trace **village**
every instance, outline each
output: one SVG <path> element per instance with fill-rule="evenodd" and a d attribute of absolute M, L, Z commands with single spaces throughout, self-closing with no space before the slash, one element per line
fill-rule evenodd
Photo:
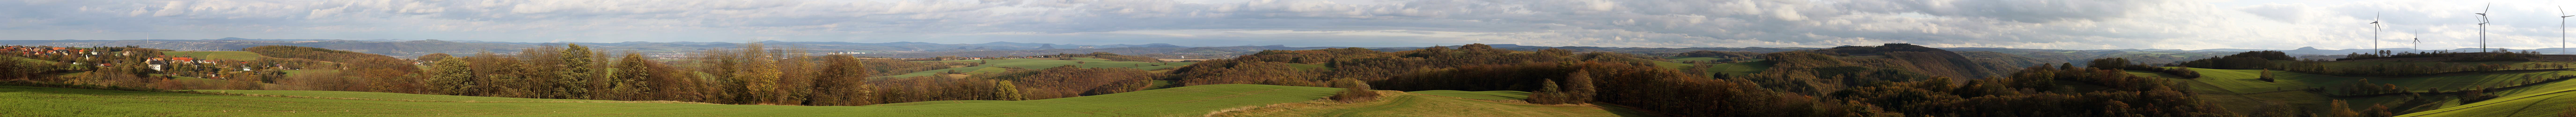
<path fill-rule="evenodd" d="M 196 57 L 174 57 L 170 55 L 165 55 L 160 51 L 128 51 L 130 47 L 116 48 L 103 47 L 83 48 L 39 46 L 0 46 L 0 51 L 16 54 L 6 54 L 27 58 L 65 64 L 64 70 L 91 70 L 105 68 L 117 68 L 121 65 L 129 65 L 140 64 L 142 69 L 147 69 L 154 74 L 176 77 L 190 77 L 214 79 L 228 79 L 240 76 L 226 74 L 233 72 L 252 72 L 265 69 L 291 69 L 282 65 L 272 64 L 254 64 L 253 60 L 239 60 L 207 59 Z M 134 58 L 138 54 L 148 55 L 151 57 L 139 58 Z M 132 62 L 111 62 L 129 58 Z"/>

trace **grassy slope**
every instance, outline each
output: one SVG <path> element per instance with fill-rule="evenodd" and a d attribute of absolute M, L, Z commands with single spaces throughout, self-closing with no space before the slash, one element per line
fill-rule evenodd
<path fill-rule="evenodd" d="M 1352 103 L 1319 100 L 1297 103 L 1285 103 L 1243 108 L 1224 113 L 1210 114 L 1210 116 L 1260 116 L 1264 117 L 1277 116 L 1379 116 L 1402 117 L 1435 116 L 1458 116 L 1462 117 L 1485 116 L 1513 116 L 1558 117 L 1607 116 L 1646 116 L 1626 109 L 1609 108 L 1586 105 L 1545 105 L 1529 104 L 1514 100 L 1497 101 L 1437 96 L 1422 94 L 1387 91 L 1380 91 L 1389 94 L 1375 101 Z"/>
<path fill-rule="evenodd" d="M 2310 88 L 2346 85 L 2358 82 L 2362 79 L 2368 79 L 2374 84 L 2393 84 L 2406 88 L 2411 91 L 2420 92 L 2427 88 L 2435 88 L 2447 91 L 2451 91 L 2465 88 L 2484 87 L 2500 87 L 2526 85 L 2519 82 L 2524 80 L 2546 78 L 2564 75 L 2576 75 L 2576 72 L 2564 71 L 2553 71 L 2510 73 L 2494 73 L 2484 74 L 2418 77 L 2356 77 L 2298 73 L 2282 71 L 2269 72 L 2278 79 L 2274 82 L 2264 82 L 2257 79 L 2262 70 L 2232 70 L 2191 68 L 2199 73 L 2204 74 L 2202 78 L 2182 80 L 2192 82 L 2210 84 L 2212 88 L 2196 88 L 2196 90 L 2213 91 L 2223 91 L 2229 93 L 2254 93 L 2284 91 L 2289 91 Z M 2132 74 L 2145 75 L 2153 75 L 2168 78 L 2176 78 L 2174 76 L 2142 71 L 2133 71 Z"/>
<path fill-rule="evenodd" d="M 10 86 L 0 86 L 0 116 L 57 116 L 72 115 L 95 116 L 442 116 L 465 115 L 500 116 L 815 116 L 823 115 L 836 116 L 1195 116 L 1227 108 L 1310 101 L 1332 94 L 1338 88 L 1234 84 L 1219 84 L 1142 91 L 1103 95 L 1039 100 L 906 106 L 799 106 L 644 103 L 522 103 L 510 102 L 488 103 L 389 101 L 213 95 L 174 93 L 93 90 Z M 414 95 L 410 94 L 384 94 L 389 95 Z"/>
<path fill-rule="evenodd" d="M 2395 84 L 2419 92 L 2427 88 L 2439 88 L 2446 91 L 2472 87 L 2501 87 L 2521 85 L 2532 85 L 2534 86 L 2497 91 L 2495 94 L 2511 97 L 2531 94 L 2536 92 L 2555 91 L 2565 89 L 2576 89 L 2576 83 L 2560 82 L 2546 82 L 2539 84 L 2521 84 L 2521 80 L 2529 78 L 2543 78 L 2564 75 L 2576 75 L 2576 72 L 2562 71 L 2550 71 L 2511 73 L 2495 73 L 2463 75 L 2414 77 L 2358 77 L 2336 76 L 2276 71 L 2270 73 L 2278 78 L 2277 82 L 2264 82 L 2256 79 L 2261 70 L 2233 70 L 2192 68 L 2205 76 L 2197 79 L 2175 79 L 2179 82 L 2189 86 L 2196 92 L 2202 92 L 2199 96 L 2213 103 L 2223 103 L 2230 110 L 2240 112 L 2251 112 L 2262 109 L 2264 103 L 2276 103 L 2296 105 L 2298 107 L 2316 107 L 2328 105 L 2331 100 L 2346 100 L 2352 103 L 2350 108 L 2366 108 L 2372 104 L 2401 105 L 2403 100 L 2416 97 L 2396 96 L 2349 97 L 2335 97 L 2299 90 L 2309 88 L 2339 86 L 2356 82 L 2360 79 L 2370 79 L 2373 84 Z M 2435 95 L 2420 97 L 2437 102 L 2423 105 L 2422 109 L 2449 108 L 2463 107 L 2451 95 Z M 2175 76 L 2143 71 L 2132 71 L 2131 74 L 2169 78 L 2176 78 Z M 2325 111 L 2320 109 L 2311 109 L 2308 111 Z M 2408 108 L 2400 107 L 2401 110 L 2415 110 Z"/>
<path fill-rule="evenodd" d="M 1155 70 L 1175 68 L 1184 65 L 1192 64 L 1192 62 L 1159 63 L 1145 62 L 1115 61 L 1109 61 L 1100 59 L 1086 58 L 1076 58 L 1076 60 L 1034 59 L 1003 59 L 981 60 L 961 60 L 939 61 L 920 61 L 923 62 L 949 62 L 972 63 L 982 62 L 984 65 L 972 67 L 963 67 L 907 73 L 900 75 L 877 77 L 873 77 L 878 79 L 893 78 L 904 78 L 936 75 L 953 70 L 964 72 L 968 74 L 984 74 L 1006 72 L 1011 68 L 1030 69 L 1042 69 L 1068 65 L 1073 65 L 1084 68 L 1135 68 L 1149 70 Z"/>
<path fill-rule="evenodd" d="M 245 51 L 190 51 L 186 52 L 172 51 L 165 51 L 162 55 L 168 55 L 172 57 L 191 57 L 209 59 L 241 60 L 259 60 L 257 59 L 264 56 L 262 55 Z"/>
<path fill-rule="evenodd" d="M 2440 117 L 2535 117 L 2556 116 L 2568 112 L 2576 112 L 2576 92 L 2569 92 L 2574 90 L 2559 90 L 2534 95 L 2508 96 L 2497 98 L 2492 100 L 2435 110 L 2414 113 L 2398 116 L 2403 117 L 2429 116 Z"/>

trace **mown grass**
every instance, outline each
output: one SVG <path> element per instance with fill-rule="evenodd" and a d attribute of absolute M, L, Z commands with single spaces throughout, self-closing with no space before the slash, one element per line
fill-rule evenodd
<path fill-rule="evenodd" d="M 431 102 L 216 95 L 177 93 L 95 90 L 15 86 L 0 86 L 0 116 L 1196 116 L 1230 108 L 1316 100 L 1332 94 L 1337 88 L 1236 84 L 1220 84 L 1183 87 L 1091 96 L 1039 100 L 900 106 L 812 106 L 734 105 L 669 103 L 489 102 Z M 399 96 L 416 94 L 378 94 L 347 94 L 350 95 L 397 95 L 372 97 L 387 97 L 441 100 L 495 100 L 483 98 L 438 98 L 434 96 Z"/>

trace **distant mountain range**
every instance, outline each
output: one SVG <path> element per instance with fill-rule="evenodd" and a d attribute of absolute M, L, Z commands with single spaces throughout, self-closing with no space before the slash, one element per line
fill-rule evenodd
<path fill-rule="evenodd" d="M 945 56 L 973 57 L 1050 55 L 1060 53 L 1084 53 L 1101 52 L 1180 59 L 1223 58 L 1254 53 L 1264 50 L 1301 50 L 1350 47 L 1289 47 L 1284 45 L 1208 47 L 1194 47 L 1160 43 L 1144 44 L 1081 45 L 1075 44 L 996 42 L 976 44 L 948 44 L 917 42 L 858 43 L 850 42 L 804 42 L 762 41 L 767 47 L 797 49 L 818 53 L 845 53 L 863 56 L 909 58 Z M 307 39 L 253 39 L 229 38 L 188 40 L 0 40 L 0 45 L 67 46 L 134 46 L 189 51 L 221 51 L 268 45 L 281 45 L 317 47 L 396 56 L 416 56 L 434 53 L 462 54 L 489 51 L 497 53 L 512 53 L 524 48 L 562 45 L 566 43 L 376 39 L 372 40 Z M 2082 61 L 2096 58 L 2117 57 L 2152 63 L 2197 59 L 2249 51 L 2263 51 L 2267 49 L 2213 49 L 2191 50 L 2161 49 L 2124 49 L 2076 50 L 1996 48 L 1974 47 L 1939 48 L 1959 52 L 1974 57 L 1987 52 L 2066 61 Z M 1513 44 L 1488 44 L 1496 48 L 1530 51 L 1552 48 L 1573 50 L 1577 52 L 1613 52 L 1657 55 L 1697 51 L 1733 51 L 1761 53 L 1821 49 L 1806 47 L 1711 47 L 1669 48 L 1562 46 L 1524 46 Z M 609 52 L 631 51 L 650 54 L 679 55 L 710 49 L 741 47 L 744 43 L 718 42 L 634 42 L 600 43 L 572 42 Z M 2269 50 L 2316 58 L 2338 58 L 2344 54 L 2370 52 L 2370 49 L 2325 50 L 2308 47 L 2291 50 Z M 2453 52 L 2478 51 L 2474 48 L 2440 50 L 2423 50 L 2408 48 L 2390 48 L 2381 50 L 2401 52 L 2449 51 Z M 2512 51 L 2534 51 L 2546 54 L 2562 54 L 2557 47 L 2541 49 L 2506 49 Z M 1418 49 L 1425 47 L 1358 47 L 1384 51 L 1400 51 Z"/>

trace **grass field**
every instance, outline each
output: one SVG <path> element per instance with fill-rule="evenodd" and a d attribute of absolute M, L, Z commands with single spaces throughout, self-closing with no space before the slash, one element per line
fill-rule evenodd
<path fill-rule="evenodd" d="M 2462 75 L 2411 77 L 2356 77 L 2298 73 L 2283 71 L 2274 71 L 2270 72 L 2277 80 L 2273 82 L 2265 82 L 2257 79 L 2262 70 L 2234 70 L 2190 68 L 2204 77 L 2193 79 L 2178 79 L 2192 82 L 2187 83 L 2206 83 L 2211 87 L 2197 88 L 2194 90 L 2215 91 L 2243 94 L 2282 91 L 2290 91 L 2311 88 L 2346 85 L 2357 83 L 2362 79 L 2369 79 L 2372 84 L 2394 84 L 2415 92 L 2422 92 L 2428 88 L 2450 91 L 2466 88 L 2491 87 L 2501 87 L 2525 85 L 2524 81 L 2551 78 L 2564 75 L 2576 75 L 2576 72 L 2566 71 L 2543 71 L 2512 73 L 2493 73 Z M 2178 78 L 2177 76 L 2143 71 L 2132 71 L 2131 74 L 2169 78 Z"/>
<path fill-rule="evenodd" d="M 2323 62 L 2326 68 L 2351 68 L 2348 66 L 2377 65 L 2412 64 L 2419 65 L 2434 65 L 2446 63 L 2456 65 L 2496 64 L 2508 65 L 2504 69 L 2512 70 L 2527 69 L 2560 69 L 2565 68 L 2552 65 L 2561 65 L 2576 64 L 2576 62 L 2542 61 L 2500 61 L 2478 62 L 2452 62 L 2430 61 L 2334 61 L 2332 62 Z"/>
<path fill-rule="evenodd" d="M 1472 99 L 1495 100 L 1516 100 L 1527 99 L 1531 92 L 1515 91 L 1467 91 L 1445 90 L 1430 90 L 1428 91 L 1413 91 L 1408 93 L 1412 93 L 1450 97 Z"/>
<path fill-rule="evenodd" d="M 256 60 L 264 56 L 259 54 L 245 51 L 171 51 L 164 51 L 163 55 L 167 55 L 173 57 L 190 57 L 206 59 L 240 60 Z"/>
<path fill-rule="evenodd" d="M 2420 116 L 2441 117 L 2536 117 L 2559 116 L 2563 113 L 2576 112 L 2576 93 L 2576 89 L 2567 89 L 2547 92 L 2533 95 L 2507 96 L 2481 102 L 2434 110 L 2401 115 L 2396 117 L 2416 117 Z"/>
<path fill-rule="evenodd" d="M 1184 65 L 1194 64 L 1191 62 L 1178 62 L 1162 63 L 1146 62 L 1114 61 L 1092 58 L 1074 58 L 1077 60 L 1061 60 L 1049 58 L 1039 59 L 1004 59 L 970 60 L 928 61 L 918 61 L 922 62 L 946 62 L 969 63 L 985 63 L 974 67 L 963 67 L 906 73 L 901 75 L 873 77 L 875 79 L 904 78 L 939 75 L 954 70 L 970 75 L 1006 72 L 1010 69 L 1044 69 L 1068 65 L 1072 65 L 1083 68 L 1133 68 L 1147 70 L 1157 70 L 1177 68 Z"/>
<path fill-rule="evenodd" d="M 242 96 L 52 88 L 16 86 L 0 86 L 0 116 L 395 116 L 1197 116 L 1229 108 L 1312 101 L 1331 94 L 1339 88 L 1235 84 L 1218 84 L 1090 96 L 1039 100 L 900 106 L 802 106 L 659 103 L 581 102 L 433 102 Z M 410 94 L 380 93 L 338 93 L 303 91 L 231 91 L 236 92 L 291 95 L 340 96 L 352 98 L 386 98 L 432 100 L 524 100 L 492 98 L 463 98 Z"/>
<path fill-rule="evenodd" d="M 1647 116 L 1627 109 L 1609 108 L 1586 105 L 1544 105 L 1530 104 L 1514 100 L 1488 100 L 1448 97 L 1389 91 L 1380 91 L 1389 94 L 1370 102 L 1346 103 L 1331 101 L 1312 101 L 1296 103 L 1285 103 L 1235 109 L 1228 112 L 1212 114 L 1208 116 L 1257 116 L 1262 117 L 1285 116 L 1372 116 L 1405 117 L 1441 116 L 1472 117 L 1519 116 L 1542 117 L 1579 117 L 1602 116 Z M 1437 92 L 1447 92 L 1480 93 L 1478 92 L 1448 91 Z"/>
<path fill-rule="evenodd" d="M 2136 75 L 2170 78 L 2200 93 L 2199 97 L 2211 103 L 2220 103 L 2229 110 L 2240 112 L 2251 112 L 2259 110 L 2268 104 L 2288 104 L 2297 107 L 2320 107 L 2330 105 L 2331 100 L 2347 100 L 2352 108 L 2366 108 L 2374 104 L 2388 105 L 2400 110 L 2412 110 L 2416 111 L 2449 108 L 2469 107 L 2476 104 L 2460 105 L 2454 97 L 2448 94 L 2417 97 L 2390 95 L 2381 96 L 2349 97 L 2330 96 L 2316 92 L 2302 91 L 2303 89 L 2342 86 L 2358 82 L 2361 79 L 2368 79 L 2374 84 L 2394 84 L 2415 92 L 2421 92 L 2429 88 L 2451 91 L 2467 88 L 2492 87 L 2529 86 L 2496 91 L 2491 93 L 2507 97 L 2524 96 L 2576 88 L 2576 83 L 2562 82 L 2549 82 L 2529 83 L 2528 80 L 2551 78 L 2563 75 L 2576 75 L 2576 72 L 2564 71 L 2537 71 L 2486 73 L 2442 76 L 2402 77 L 2366 77 L 2336 76 L 2278 71 L 2269 72 L 2277 78 L 2276 82 L 2266 82 L 2256 79 L 2261 74 L 2261 70 L 2191 69 L 2203 74 L 2203 78 L 2189 79 L 2180 79 L 2176 76 L 2144 71 L 2133 71 L 2129 73 Z M 2433 101 L 2429 103 L 2407 103 L 2409 99 Z M 2310 112 L 2327 111 L 2320 108 L 2307 108 Z M 2340 89 L 2328 88 L 2328 92 L 2334 92 Z"/>
<path fill-rule="evenodd" d="M 1001 100 L 947 100 L 943 101 L 930 101 L 916 102 L 894 103 L 884 104 L 864 105 L 867 106 L 905 106 L 922 105 L 945 104 L 975 103 L 998 102 L 1008 102 Z"/>

